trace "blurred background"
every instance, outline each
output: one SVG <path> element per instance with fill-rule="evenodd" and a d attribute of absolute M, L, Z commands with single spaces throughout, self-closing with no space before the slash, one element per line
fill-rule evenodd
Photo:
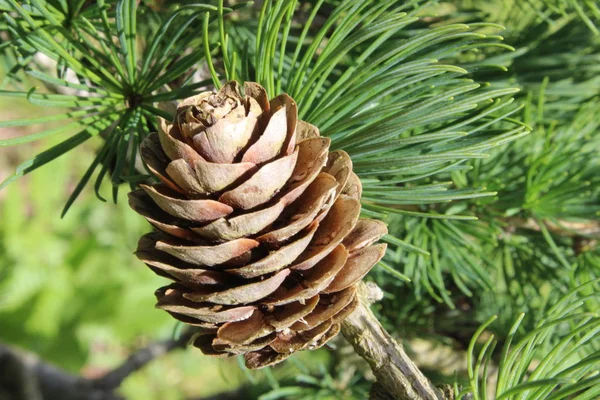
<path fill-rule="evenodd" d="M 405 240 L 368 276 L 385 290 L 385 299 L 374 307 L 385 327 L 404 341 L 410 355 L 435 383 L 466 382 L 467 348 L 475 329 L 493 314 L 499 315 L 499 323 L 488 330 L 497 334 L 502 342 L 519 312 L 528 311 L 521 334 L 538 322 L 541 314 L 561 294 L 599 274 L 600 254 L 594 241 L 585 241 L 581 251 L 574 235 L 556 239 L 556 246 L 566 253 L 573 270 L 563 267 L 539 227 L 514 233 L 494 225 L 494 217 L 509 217 L 524 210 L 525 215 L 553 215 L 555 202 L 562 205 L 562 196 L 586 185 L 579 196 L 587 201 L 571 214 L 555 211 L 561 218 L 582 217 L 590 210 L 598 213 L 599 179 L 592 176 L 597 156 L 576 161 L 591 167 L 565 186 L 543 187 L 529 197 L 556 192 L 553 200 L 528 203 L 523 183 L 525 156 L 538 161 L 538 148 L 563 135 L 554 148 L 568 149 L 567 143 L 578 141 L 572 154 L 565 152 L 564 163 L 577 159 L 573 155 L 597 138 L 600 49 L 598 33 L 585 17 L 599 8 L 573 9 L 562 1 L 532 1 L 527 14 L 512 13 L 513 1 L 462 1 L 440 2 L 428 23 L 437 24 L 492 19 L 507 25 L 506 42 L 518 50 L 505 58 L 490 50 L 490 61 L 510 67 L 509 73 L 473 68 L 475 78 L 503 86 L 518 86 L 524 89 L 517 100 L 526 107 L 516 116 L 533 126 L 530 141 L 493 151 L 500 167 L 472 162 L 479 175 L 458 170 L 448 175 L 458 186 L 481 185 L 500 192 L 492 213 L 485 200 L 470 199 L 443 210 L 449 214 L 464 212 L 480 215 L 485 223 L 402 217 L 390 218 L 391 230 Z M 92 140 L 0 191 L 0 344 L 33 354 L 43 363 L 53 365 L 70 374 L 95 379 L 117 368 L 131 355 L 157 341 L 175 340 L 182 329 L 166 312 L 155 309 L 153 292 L 167 281 L 153 274 L 133 254 L 140 236 L 151 229 L 147 222 L 128 208 L 125 189 L 120 191 L 118 204 L 112 204 L 110 183 L 99 189 L 108 202 L 100 203 L 89 185 L 63 219 L 60 211 L 101 145 L 100 140 Z M 352 352 L 340 335 L 329 348 L 297 354 L 278 367 L 248 372 L 239 358 L 221 359 L 205 357 L 196 349 L 170 351 L 128 377 L 117 392 L 130 400 L 272 399 L 366 399 L 373 379 L 365 363 Z M 0 182 L 13 173 L 18 164 L 60 141 L 60 137 L 14 147 L 0 147 Z M 63 111 L 33 105 L 25 99 L 0 97 L 0 121 L 55 114 Z M 40 131 L 42 126 L 0 128 L 0 139 L 13 138 Z M 434 256 L 426 260 L 413 246 L 429 250 Z M 470 54 L 453 61 L 465 64 L 473 61 Z M 145 2 L 159 8 L 170 1 Z M 439 263 L 436 245 L 447 258 Z M 0 82 L 7 72 L 0 68 Z M 523 148 L 532 153 L 521 157 Z"/>

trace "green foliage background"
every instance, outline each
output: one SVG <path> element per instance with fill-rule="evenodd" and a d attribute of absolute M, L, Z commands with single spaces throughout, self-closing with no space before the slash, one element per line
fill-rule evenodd
<path fill-rule="evenodd" d="M 600 251 L 597 244 L 600 215 L 600 57 L 600 8 L 594 0 L 459 0 L 443 2 L 411 1 L 326 0 L 271 2 L 252 8 L 242 2 L 198 4 L 184 1 L 26 1 L 0 0 L 3 74 L 0 95 L 0 291 L 0 340 L 28 349 L 70 371 L 93 377 L 118 364 L 127 354 L 151 340 L 178 334 L 175 322 L 153 307 L 153 291 L 163 283 L 130 254 L 149 226 L 128 209 L 122 187 L 149 179 L 135 160 L 136 144 L 154 129 L 157 116 L 169 117 L 169 104 L 211 83 L 217 86 L 227 79 L 260 81 L 272 94 L 285 90 L 297 100 L 301 116 L 332 138 L 334 148 L 348 150 L 364 186 L 363 215 L 385 220 L 390 228 L 388 256 L 367 277 L 382 286 L 386 298 L 375 306 L 382 323 L 418 356 L 417 339 L 466 355 L 448 369 L 426 370 L 436 382 L 458 383 L 477 398 L 495 397 L 515 399 L 592 399 L 600 395 L 599 291 Z M 370 382 L 363 363 L 349 355 L 340 340 L 335 351 L 304 352 L 278 368 L 249 373 L 234 360 L 212 360 L 194 351 L 171 354 L 128 379 L 121 391 L 132 399 L 184 399 L 243 388 L 249 399 L 365 398 Z M 55 72 L 33 55 L 40 52 L 57 61 Z M 498 388 L 488 387 L 479 374 L 498 376 Z M 60 87 L 84 92 L 54 94 Z M 293 18 L 309 19 L 313 24 L 297 24 Z M 67 77 L 67 70 L 76 72 L 78 83 Z"/>

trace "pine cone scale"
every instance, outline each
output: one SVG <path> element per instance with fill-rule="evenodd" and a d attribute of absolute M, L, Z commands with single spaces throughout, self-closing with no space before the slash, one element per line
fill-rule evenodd
<path fill-rule="evenodd" d="M 252 163 L 245 163 L 227 164 L 213 163 L 203 160 L 198 160 L 195 165 L 196 177 L 202 190 L 206 193 L 211 193 L 218 192 L 225 189 L 246 178 L 256 169 L 256 165 Z"/>
<path fill-rule="evenodd" d="M 315 234 L 310 247 L 306 250 L 295 264 L 289 268 L 296 270 L 305 270 L 311 268 L 329 254 L 352 230 L 358 219 L 360 212 L 360 202 L 353 199 L 341 198 L 334 203 L 325 217 L 321 222 L 319 228 Z"/>
<path fill-rule="evenodd" d="M 192 343 L 206 354 L 223 357 L 243 353 L 248 368 L 259 368 L 282 361 L 296 351 L 319 348 L 339 332 L 340 324 L 357 306 L 356 284 L 383 255 L 386 245 L 373 245 L 386 231 L 384 224 L 359 218 L 361 189 L 360 180 L 353 172 L 350 157 L 343 151 L 329 152 L 331 140 L 320 136 L 317 127 L 298 119 L 297 104 L 285 93 L 268 101 L 266 90 L 256 83 L 245 83 L 243 96 L 236 82 L 229 82 L 217 93 L 207 92 L 183 101 L 178 107 L 173 123 L 161 121 L 158 133 L 149 135 L 141 145 L 140 153 L 150 171 L 162 183 L 143 186 L 130 194 L 130 206 L 147 219 L 158 230 L 141 237 L 136 255 L 159 275 L 172 279 L 174 283 L 156 291 L 157 307 L 199 330 Z"/>
<path fill-rule="evenodd" d="M 177 219 L 168 214 L 158 207 L 152 201 L 143 190 L 138 189 L 128 194 L 128 204 L 134 211 L 141 215 L 154 227 L 160 231 L 182 239 L 193 239 L 193 232 L 188 229 L 184 226 L 177 225 Z"/>
<path fill-rule="evenodd" d="M 241 162 L 248 162 L 256 164 L 261 164 L 269 161 L 275 158 L 281 152 L 284 147 L 284 143 L 288 140 L 288 133 L 287 124 L 288 120 L 286 107 L 284 106 L 272 115 L 263 133 L 257 141 L 245 152 Z"/>
<path fill-rule="evenodd" d="M 183 159 L 190 165 L 195 165 L 196 161 L 203 159 L 193 148 L 184 141 L 180 134 L 176 125 L 170 126 L 165 120 L 161 119 L 158 128 L 158 134 L 160 146 L 170 161 L 173 160 Z M 178 135 L 177 139 L 173 134 Z"/>
<path fill-rule="evenodd" d="M 264 301 L 268 304 L 276 306 L 281 305 L 311 297 L 323 291 L 344 266 L 348 257 L 348 253 L 343 245 L 340 244 L 336 247 L 313 267 L 309 269 L 302 275 L 302 279 L 298 283 L 289 289 L 284 286 L 280 287 L 269 298 Z"/>
<path fill-rule="evenodd" d="M 304 235 L 300 234 L 301 236 L 296 240 L 272 252 L 266 257 L 243 267 L 228 270 L 229 273 L 245 278 L 253 278 L 275 272 L 279 271 L 290 264 L 300 256 L 307 247 L 313 238 L 319 226 L 318 222 L 314 221 L 305 231 Z"/>
<path fill-rule="evenodd" d="M 324 207 L 328 200 L 332 198 L 338 185 L 334 178 L 325 173 L 321 173 L 317 177 L 308 187 L 299 199 L 288 208 L 289 212 L 288 215 L 282 216 L 277 226 L 281 226 L 281 228 L 270 231 L 258 237 L 257 240 L 261 242 L 271 244 L 280 243 L 290 238 L 306 227 L 313 221 L 321 222 L 316 215 L 325 208 L 329 210 L 329 206 Z"/>
<path fill-rule="evenodd" d="M 234 355 L 241 354 L 245 354 L 254 351 L 260 350 L 271 344 L 276 338 L 276 336 L 273 332 L 272 334 L 257 339 L 247 344 L 243 345 L 231 345 L 227 343 L 223 343 L 218 339 L 213 339 L 211 345 L 215 350 L 227 353 Z"/>
<path fill-rule="evenodd" d="M 256 234 L 262 231 L 276 220 L 285 208 L 285 202 L 281 200 L 271 206 L 255 212 L 243 214 L 226 220 L 222 218 L 212 223 L 200 228 L 191 228 L 192 231 L 205 239 L 218 241 L 231 240 Z"/>
<path fill-rule="evenodd" d="M 240 238 L 228 242 L 224 242 L 220 244 L 209 246 L 180 246 L 171 244 L 164 241 L 157 241 L 155 245 L 156 249 L 167 253 L 183 261 L 199 267 L 207 266 L 212 267 L 223 264 L 246 253 L 259 245 L 258 241 L 252 239 Z"/>
<path fill-rule="evenodd" d="M 227 119 L 220 119 L 214 125 L 207 127 L 205 131 L 199 133 L 193 136 L 193 146 L 205 160 L 214 163 L 220 163 L 227 164 L 231 163 L 235 160 L 239 153 L 248 143 L 252 137 L 257 125 L 257 118 L 251 116 L 247 118 L 240 116 L 238 121 L 231 121 Z"/>
<path fill-rule="evenodd" d="M 205 192 L 197 178 L 194 170 L 183 158 L 178 160 L 175 160 L 169 163 L 166 169 L 166 173 L 172 181 L 186 193 L 195 196 L 200 196 Z"/>
<path fill-rule="evenodd" d="M 333 293 L 344 289 L 356 283 L 362 279 L 371 268 L 366 265 L 374 265 L 381 260 L 385 253 L 386 247 L 384 244 L 380 244 L 367 247 L 356 252 L 350 257 L 331 283 L 327 288 L 322 290 L 325 293 Z"/>
<path fill-rule="evenodd" d="M 229 307 L 221 306 L 208 303 L 195 303 L 184 298 L 181 291 L 174 288 L 170 288 L 157 294 L 158 301 L 156 307 L 172 313 L 195 318 L 208 323 L 226 323 L 232 321 L 246 320 L 251 317 L 256 308 L 255 306 Z"/>
<path fill-rule="evenodd" d="M 314 328 L 315 327 L 337 314 L 353 302 L 356 298 L 356 287 L 351 287 L 332 295 L 321 295 L 318 303 L 312 312 L 308 314 L 301 320 L 297 320 L 290 328 L 296 331 L 301 331 Z"/>
<path fill-rule="evenodd" d="M 163 185 L 153 185 L 155 186 L 140 185 L 143 189 L 162 210 L 173 216 L 183 219 L 196 222 L 209 222 L 228 215 L 233 212 L 233 208 L 218 201 L 212 200 L 205 200 L 185 199 L 180 197 L 174 192 Z"/>
<path fill-rule="evenodd" d="M 290 155 L 280 158 L 265 165 L 247 180 L 235 188 L 226 192 L 219 197 L 219 202 L 226 204 L 237 209 L 248 210 L 263 204 L 270 200 L 277 192 L 281 190 L 292 175 L 295 167 L 298 156 L 298 150 Z"/>
<path fill-rule="evenodd" d="M 316 343 L 320 338 L 324 336 L 333 324 L 332 320 L 330 319 L 321 324 L 316 327 L 309 330 L 298 332 L 292 331 L 279 333 L 276 339 L 268 346 L 277 353 L 288 354 L 302 350 L 307 347 L 312 343 Z"/>
<path fill-rule="evenodd" d="M 265 315 L 258 310 L 255 310 L 251 316 L 244 320 L 229 322 L 226 323 L 218 329 L 215 340 L 217 340 L 222 344 L 226 344 L 231 346 L 240 345 L 246 345 L 258 339 L 266 336 L 275 331 L 266 321 Z"/>
<path fill-rule="evenodd" d="M 270 326 L 279 331 L 292 326 L 295 322 L 300 320 L 309 315 L 314 311 L 320 300 L 320 295 L 316 295 L 309 298 L 305 298 L 300 301 L 287 304 L 285 307 L 272 307 L 273 310 L 268 314 L 268 322 Z"/>
<path fill-rule="evenodd" d="M 199 289 L 193 292 L 183 294 L 184 298 L 197 302 L 209 302 L 222 305 L 229 305 L 248 304 L 263 299 L 278 289 L 283 282 L 285 278 L 289 275 L 291 271 L 286 269 L 279 272 L 271 277 L 264 280 L 240 286 L 236 286 L 222 291 L 203 290 Z"/>
<path fill-rule="evenodd" d="M 247 368 L 252 369 L 257 369 L 266 367 L 274 365 L 283 361 L 291 355 L 291 353 L 286 354 L 278 353 L 266 347 L 265 348 L 245 354 L 244 357 Z"/>

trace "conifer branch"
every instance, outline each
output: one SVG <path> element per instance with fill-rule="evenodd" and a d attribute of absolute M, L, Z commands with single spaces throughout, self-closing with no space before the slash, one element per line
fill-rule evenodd
<path fill-rule="evenodd" d="M 13 349 L 0 343 L 0 376 L 7 379 L 0 378 L 0 398 L 7 398 L 17 400 L 37 400 L 50 399 L 73 400 L 121 400 L 121 396 L 115 393 L 125 379 L 155 359 L 176 349 L 183 349 L 193 332 L 187 331 L 178 339 L 172 339 L 154 342 L 134 352 L 119 366 L 98 379 L 88 379 L 81 376 L 73 375 L 41 360 L 35 355 Z"/>
<path fill-rule="evenodd" d="M 95 388 L 106 390 L 114 390 L 118 388 L 126 378 L 136 371 L 142 368 L 150 362 L 159 357 L 176 349 L 183 349 L 194 332 L 188 329 L 179 339 L 170 339 L 151 343 L 147 346 L 138 350 L 133 353 L 119 366 L 93 382 Z"/>
<path fill-rule="evenodd" d="M 352 345 L 357 353 L 368 362 L 379 384 L 393 399 L 402 400 L 441 400 L 445 398 L 441 391 L 430 382 L 408 356 L 401 345 L 383 328 L 369 307 L 372 302 L 382 298 L 376 294 L 382 291 L 375 285 L 369 285 L 361 283 L 359 287 L 359 294 L 360 302 L 357 308 L 342 324 L 342 334 Z"/>
<path fill-rule="evenodd" d="M 558 220 L 556 223 L 549 220 L 544 220 L 548 232 L 565 237 L 600 237 L 600 222 L 595 220 L 579 222 L 575 222 Z M 510 230 L 519 229 L 526 229 L 539 232 L 541 229 L 538 222 L 533 218 L 524 219 L 517 217 L 514 217 L 504 220 Z"/>
<path fill-rule="evenodd" d="M 45 362 L 33 354 L 17 350 L 0 343 L 0 398 L 5 398 L 17 400 L 39 400 L 50 399 L 73 400 L 121 400 L 122 397 L 114 393 L 113 389 L 107 390 L 97 388 L 93 385 L 92 381 L 76 375 L 71 374 L 57 367 Z"/>

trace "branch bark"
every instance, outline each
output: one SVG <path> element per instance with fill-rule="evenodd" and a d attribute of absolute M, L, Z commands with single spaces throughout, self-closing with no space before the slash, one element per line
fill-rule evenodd
<path fill-rule="evenodd" d="M 369 307 L 372 302 L 381 298 L 379 294 L 381 290 L 375 285 L 361 283 L 359 287 L 359 295 L 360 303 L 356 310 L 342 323 L 342 334 L 352 345 L 357 353 L 368 362 L 379 384 L 394 400 L 443 400 L 448 398 L 429 381 L 407 355 L 402 346 L 395 341 L 383 328 Z"/>
<path fill-rule="evenodd" d="M 51 400 L 55 399 L 68 400 L 123 400 L 115 391 L 127 377 L 156 358 L 176 349 L 183 348 L 193 333 L 189 330 L 176 340 L 169 340 L 153 343 L 133 353 L 119 366 L 102 377 L 97 379 L 87 379 L 67 372 L 42 361 L 35 355 L 0 344 L 0 400 Z"/>
<path fill-rule="evenodd" d="M 140 369 L 153 360 L 175 349 L 184 348 L 191 337 L 193 333 L 190 329 L 177 340 L 168 340 L 152 343 L 130 355 L 124 363 L 112 371 L 106 374 L 102 377 L 92 381 L 93 387 L 104 390 L 116 390 L 126 378 L 134 372 Z"/>
<path fill-rule="evenodd" d="M 579 237 L 600 238 L 600 222 L 595 220 L 582 222 L 560 221 L 557 224 L 549 220 L 545 220 L 545 226 L 550 233 L 566 237 Z M 509 229 L 525 229 L 532 230 L 537 232 L 542 231 L 538 223 L 535 219 L 531 218 L 510 217 L 504 220 L 506 222 Z"/>
<path fill-rule="evenodd" d="M 122 400 L 122 398 L 111 391 L 105 391 L 94 388 L 89 380 L 69 373 L 42 361 L 35 355 L 11 348 L 0 344 L 0 394 L 0 398 L 10 400 L 43 400 L 50 399 L 73 400 Z"/>

